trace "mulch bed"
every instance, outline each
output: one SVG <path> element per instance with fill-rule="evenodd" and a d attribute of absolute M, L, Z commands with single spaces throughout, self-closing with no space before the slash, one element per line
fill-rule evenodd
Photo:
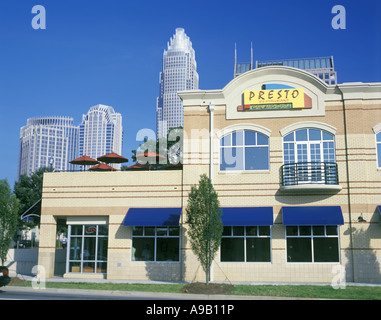
<path fill-rule="evenodd" d="M 194 282 L 196 283 L 191 283 L 186 285 L 182 288 L 182 292 L 186 293 L 205 294 L 228 294 L 232 291 L 234 287 L 233 285 L 225 284 L 210 283 L 207 285 L 206 283 Z"/>

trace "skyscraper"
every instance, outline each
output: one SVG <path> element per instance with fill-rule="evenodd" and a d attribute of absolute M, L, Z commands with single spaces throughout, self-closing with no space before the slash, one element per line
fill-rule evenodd
<path fill-rule="evenodd" d="M 251 62 L 237 62 L 237 51 L 235 48 L 235 54 L 234 77 L 240 76 L 239 75 L 253 69 L 268 66 L 287 66 L 302 69 L 320 78 L 321 80 L 330 85 L 337 85 L 337 73 L 334 68 L 334 62 L 333 57 L 319 57 L 311 58 L 289 59 L 270 60 L 264 61 L 256 61 L 255 65 L 254 67 L 253 60 L 253 49 L 251 46 Z"/>
<path fill-rule="evenodd" d="M 52 166 L 55 170 L 74 170 L 73 166 L 68 162 L 76 157 L 78 138 L 78 127 L 73 124 L 73 118 L 67 117 L 41 117 L 35 118 L 27 119 L 27 124 L 20 129 L 19 161 L 18 168 L 18 180 L 21 174 L 25 174 L 29 176 L 40 167 L 48 167 Z"/>
<path fill-rule="evenodd" d="M 79 155 L 81 156 L 85 154 L 92 158 L 96 159 L 96 158 L 111 152 L 114 152 L 118 154 L 122 154 L 122 138 L 123 134 L 122 123 L 122 115 L 114 111 L 113 107 L 99 104 L 90 108 L 87 114 L 83 115 L 81 124 L 79 126 Z M 120 165 L 116 165 L 116 168 L 120 167 Z"/>
<path fill-rule="evenodd" d="M 274 60 L 264 61 L 256 61 L 256 68 L 275 65 L 278 66 L 287 66 L 302 69 L 320 78 L 321 80 L 330 85 L 337 85 L 337 73 L 334 69 L 334 63 L 332 55 L 331 57 L 320 57 L 310 58 L 290 59 Z"/>
<path fill-rule="evenodd" d="M 167 45 L 167 50 L 164 50 L 162 67 L 162 71 L 160 74 L 159 95 L 157 99 L 157 138 L 165 136 L 170 128 L 183 126 L 183 109 L 182 102 L 176 92 L 186 90 L 193 90 L 198 89 L 199 79 L 195 57 L 195 52 L 193 48 L 190 39 L 186 34 L 183 28 L 177 28 L 173 37 Z"/>

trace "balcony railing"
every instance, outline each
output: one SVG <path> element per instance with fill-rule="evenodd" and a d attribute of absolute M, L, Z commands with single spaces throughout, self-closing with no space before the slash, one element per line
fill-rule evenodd
<path fill-rule="evenodd" d="M 293 189 L 288 187 L 297 186 L 299 187 L 297 188 L 302 190 L 303 186 L 312 185 L 317 185 L 321 190 L 325 186 L 329 188 L 337 189 L 333 186 L 338 186 L 339 184 L 337 164 L 332 162 L 300 162 L 296 163 L 286 164 L 281 167 L 280 174 L 281 189 Z"/>

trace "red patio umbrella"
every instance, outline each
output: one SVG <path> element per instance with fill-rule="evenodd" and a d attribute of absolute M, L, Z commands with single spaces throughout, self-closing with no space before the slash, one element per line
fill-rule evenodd
<path fill-rule="evenodd" d="M 91 165 L 99 163 L 97 160 L 93 159 L 86 155 L 84 155 L 71 161 L 70 162 L 71 164 L 80 165 Z"/>
<path fill-rule="evenodd" d="M 89 170 L 94 171 L 113 171 L 117 170 L 108 165 L 104 163 L 100 163 L 100 164 L 93 167 L 89 168 Z"/>
<path fill-rule="evenodd" d="M 101 161 L 107 163 L 121 163 L 128 162 L 128 159 L 119 155 L 114 152 L 112 152 L 110 153 L 97 158 L 98 161 Z"/>
<path fill-rule="evenodd" d="M 136 155 L 136 159 L 139 161 L 140 159 L 144 160 L 141 158 L 146 158 L 148 163 L 158 163 L 156 162 L 160 159 L 165 159 L 167 158 L 163 156 L 154 152 L 150 151 L 140 154 Z"/>
<path fill-rule="evenodd" d="M 97 160 L 93 159 L 86 155 L 84 155 L 71 161 L 69 163 L 76 165 L 84 165 L 82 166 L 98 164 L 99 162 Z"/>
<path fill-rule="evenodd" d="M 143 164 L 137 163 L 133 165 L 126 168 L 126 170 L 151 170 L 151 166 L 146 164 Z"/>

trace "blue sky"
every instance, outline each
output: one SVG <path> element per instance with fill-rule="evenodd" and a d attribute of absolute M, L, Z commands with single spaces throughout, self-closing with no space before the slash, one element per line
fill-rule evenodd
<path fill-rule="evenodd" d="M 80 0 L 2 0 L 0 23 L 0 179 L 7 178 L 12 187 L 17 176 L 17 169 L 20 127 L 26 124 L 27 118 L 43 116 L 72 116 L 77 125 L 90 107 L 97 104 L 110 105 L 123 116 L 124 137 L 123 156 L 130 158 L 132 149 L 137 148 L 136 133 L 143 128 L 155 129 L 155 111 L 158 92 L 163 50 L 177 27 L 183 27 L 190 38 L 195 50 L 201 89 L 221 89 L 232 79 L 234 67 L 234 45 L 237 44 L 239 61 L 244 62 L 250 60 L 250 42 L 253 42 L 255 60 L 327 56 L 333 55 L 339 82 L 381 82 L 381 4 L 380 0 L 260 1 L 210 1 L 206 0 L 180 1 Z M 333 5 L 343 5 L 346 10 L 346 30 L 334 30 L 330 24 L 334 16 L 331 12 Z M 46 30 L 34 30 L 31 25 L 33 16 L 31 12 L 33 5 L 43 5 L 46 10 Z"/>

